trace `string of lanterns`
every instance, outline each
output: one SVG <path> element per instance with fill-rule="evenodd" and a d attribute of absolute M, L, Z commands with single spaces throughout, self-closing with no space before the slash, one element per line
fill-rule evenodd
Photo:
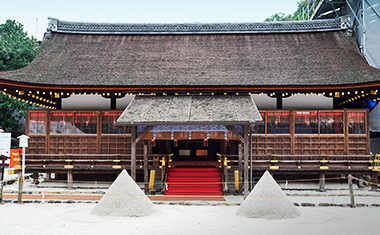
<path fill-rule="evenodd" d="M 101 95 L 106 98 L 113 97 L 120 98 L 126 96 L 124 95 L 131 96 L 136 95 L 143 96 L 147 94 L 141 92 L 137 93 L 129 92 L 114 92 L 116 93 L 105 92 L 101 93 L 97 92 L 60 92 L 30 91 L 25 95 L 29 98 L 22 98 L 25 94 L 25 91 L 19 90 L 9 90 L 4 88 L 3 94 L 23 102 L 29 103 L 35 105 L 46 108 L 52 109 L 56 109 L 57 102 L 53 100 L 56 99 L 69 97 L 72 95 Z M 335 98 L 346 99 L 337 104 L 340 106 L 356 101 L 356 100 L 371 96 L 375 96 L 372 100 L 376 101 L 380 100 L 380 97 L 377 97 L 378 93 L 378 90 L 372 90 L 368 91 L 360 90 L 362 91 L 355 90 L 357 91 L 347 91 L 315 92 L 317 93 L 309 92 L 265 92 L 259 92 L 229 93 L 225 92 L 219 94 L 228 95 L 232 94 L 237 95 L 249 95 L 256 94 L 262 97 L 265 93 L 268 97 L 275 98 L 288 97 L 292 96 L 295 97 L 302 94 L 307 96 L 311 95 L 324 96 Z M 183 95 L 215 95 L 215 92 L 201 93 L 203 92 L 195 93 L 189 93 L 191 92 L 182 93 L 176 92 L 172 94 L 176 96 Z M 165 92 L 160 93 L 152 92 L 148 95 L 154 96 L 159 95 L 167 96 L 169 94 Z M 13 94 L 16 93 L 17 95 Z"/>

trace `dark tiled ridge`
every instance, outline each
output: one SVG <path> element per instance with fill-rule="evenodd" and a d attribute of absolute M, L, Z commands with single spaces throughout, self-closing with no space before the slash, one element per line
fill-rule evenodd
<path fill-rule="evenodd" d="M 192 23 L 152 24 L 139 24 L 117 23 L 97 23 L 75 22 L 62 21 L 57 20 L 57 32 L 77 33 L 81 32 L 86 33 L 95 33 L 104 34 L 121 33 L 132 34 L 136 33 L 151 34 L 192 33 L 231 33 L 274 32 L 294 32 L 328 30 L 337 30 L 341 28 L 339 19 L 333 19 L 329 20 L 301 21 L 273 22 L 251 23 Z"/>

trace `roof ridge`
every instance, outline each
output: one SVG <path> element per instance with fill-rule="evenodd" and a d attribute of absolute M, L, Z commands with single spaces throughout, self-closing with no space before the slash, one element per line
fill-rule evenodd
<path fill-rule="evenodd" d="M 293 21 L 271 22 L 257 22 L 235 23 L 100 23 L 63 21 L 58 19 L 49 18 L 49 23 L 48 32 L 76 33 L 89 34 L 212 34 L 241 33 L 260 33 L 301 32 L 341 30 L 342 28 L 340 19 L 315 20 L 311 21 Z"/>

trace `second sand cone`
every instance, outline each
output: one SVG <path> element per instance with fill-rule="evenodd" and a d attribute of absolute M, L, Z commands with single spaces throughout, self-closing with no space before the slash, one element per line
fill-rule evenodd
<path fill-rule="evenodd" d="M 287 197 L 280 187 L 276 182 L 267 170 L 260 179 L 252 191 L 238 209 L 237 214 L 245 217 L 252 218 L 277 219 L 295 218 L 301 215 L 299 211 Z"/>

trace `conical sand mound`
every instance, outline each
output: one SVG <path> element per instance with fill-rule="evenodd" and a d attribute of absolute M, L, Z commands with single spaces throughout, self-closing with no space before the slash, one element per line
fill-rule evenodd
<path fill-rule="evenodd" d="M 266 171 L 256 185 L 252 191 L 238 209 L 237 214 L 243 216 L 251 218 L 278 219 L 294 218 L 301 215 L 301 214 L 295 206 L 290 201 L 273 178 L 268 171 Z"/>
<path fill-rule="evenodd" d="M 136 217 L 147 216 L 152 214 L 158 211 L 156 207 L 144 193 L 136 183 L 129 175 L 126 170 L 123 170 L 117 178 L 109 188 L 105 194 L 99 202 L 91 212 L 92 214 L 96 214 L 102 216 L 113 216 Z"/>

